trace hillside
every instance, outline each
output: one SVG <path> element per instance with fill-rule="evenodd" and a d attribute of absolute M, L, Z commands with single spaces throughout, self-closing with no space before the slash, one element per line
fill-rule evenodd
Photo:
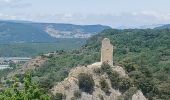
<path fill-rule="evenodd" d="M 16 21 L 0 21 L 0 43 L 16 43 L 35 42 L 55 42 L 58 40 L 55 38 L 86 38 L 90 37 L 95 34 L 102 31 L 102 30 L 110 28 L 111 27 L 99 25 L 80 25 L 66 24 L 48 23 L 40 23 Z"/>
<path fill-rule="evenodd" d="M 101 58 L 101 62 L 97 62 L 93 64 L 84 66 L 77 67 L 70 70 L 69 75 L 68 77 L 64 79 L 64 81 L 57 83 L 57 85 L 53 87 L 51 91 L 56 96 L 55 99 L 59 98 L 61 97 L 57 95 L 62 95 L 62 99 L 70 100 L 74 99 L 87 100 L 87 98 L 90 100 L 100 100 L 102 99 L 107 100 L 116 99 L 114 100 L 122 99 L 126 98 L 124 99 L 141 100 L 146 100 L 146 98 L 144 97 L 142 92 L 135 87 L 133 82 L 126 73 L 124 69 L 123 68 L 119 66 L 113 65 L 113 51 L 112 53 L 113 47 L 111 43 L 110 45 L 110 40 L 106 38 L 102 40 L 102 49 L 101 54 L 102 54 Z M 16 74 L 22 74 L 22 75 L 31 69 L 34 70 L 41 68 L 42 64 L 48 59 L 44 56 L 40 57 L 37 57 L 31 60 L 23 66 L 22 65 L 21 69 L 17 70 L 8 75 L 8 77 L 12 77 Z M 112 51 L 108 52 L 109 48 Z M 112 55 L 109 57 L 107 56 Z M 56 55 L 55 53 L 54 56 Z M 107 61 L 108 63 L 105 62 Z"/>
<path fill-rule="evenodd" d="M 12 22 L 0 21 L 0 43 L 17 43 L 32 42 L 55 42 L 56 40 L 56 39 L 52 37 L 45 32 L 41 30 L 34 27 L 27 23 L 18 23 Z"/>
<path fill-rule="evenodd" d="M 133 82 L 137 89 L 141 90 L 145 97 L 151 100 L 169 100 L 170 98 L 169 90 L 170 90 L 170 62 L 170 30 L 166 29 L 159 30 L 153 29 L 134 29 L 120 30 L 108 29 L 110 30 L 105 30 L 99 34 L 96 35 L 89 39 L 85 45 L 80 49 L 70 51 L 66 52 L 67 51 L 59 51 L 54 55 L 49 56 L 47 61 L 45 64 L 32 72 L 33 78 L 39 85 L 47 91 L 51 90 L 56 84 L 56 82 L 62 82 L 65 78 L 69 76 L 69 71 L 78 66 L 86 66 L 100 61 L 100 56 L 101 40 L 106 37 L 110 39 L 115 48 L 114 53 L 113 60 L 114 58 L 114 64 L 122 66 L 125 70 L 127 74 Z"/>
<path fill-rule="evenodd" d="M 160 30 L 142 29 L 144 30 L 136 29 L 131 29 L 127 30 L 106 30 L 99 34 L 93 37 L 88 40 L 86 45 L 85 45 L 79 50 L 74 50 L 71 52 L 61 52 L 49 59 L 49 61 L 42 67 L 38 70 L 34 71 L 34 76 L 40 76 L 40 82 L 41 86 L 47 89 L 51 88 L 57 82 L 62 80 L 67 76 L 70 69 L 78 65 L 86 65 L 91 64 L 100 60 L 100 50 L 101 40 L 106 37 L 110 39 L 112 44 L 114 44 L 116 48 L 114 59 L 115 64 L 120 65 L 124 67 L 128 74 L 134 81 L 138 88 L 141 89 L 145 96 L 150 99 L 159 99 L 168 100 L 169 96 L 170 78 L 169 74 L 170 72 L 169 67 L 170 63 L 170 53 L 169 55 L 170 47 L 170 30 Z M 46 84 L 51 87 L 46 87 L 45 83 Z"/>

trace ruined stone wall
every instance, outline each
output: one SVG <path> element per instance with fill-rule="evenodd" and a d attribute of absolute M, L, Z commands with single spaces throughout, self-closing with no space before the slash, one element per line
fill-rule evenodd
<path fill-rule="evenodd" d="M 106 39 L 103 39 L 102 43 L 101 54 L 101 62 L 104 63 L 104 62 L 109 64 L 109 65 L 113 66 L 113 45 L 111 44 L 109 39 L 108 38 L 104 38 Z"/>

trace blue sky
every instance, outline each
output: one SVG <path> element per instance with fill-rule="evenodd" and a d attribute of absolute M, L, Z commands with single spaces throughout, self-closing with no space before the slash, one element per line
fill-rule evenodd
<path fill-rule="evenodd" d="M 170 0 L 0 0 L 0 19 L 7 20 L 24 20 L 40 22 L 48 22 L 63 23 L 84 24 L 101 24 L 108 25 L 114 27 L 126 26 L 133 27 L 146 25 L 159 24 L 165 24 L 170 23 Z"/>

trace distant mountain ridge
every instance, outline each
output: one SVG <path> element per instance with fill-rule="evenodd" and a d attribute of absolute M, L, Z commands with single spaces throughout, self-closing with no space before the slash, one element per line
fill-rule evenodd
<path fill-rule="evenodd" d="M 54 42 L 58 39 L 55 38 L 87 38 L 100 32 L 106 29 L 110 29 L 112 27 L 100 25 L 76 25 L 72 24 L 54 23 L 43 23 L 24 21 L 4 21 L 0 20 L 0 43 L 15 43 L 34 42 Z"/>
<path fill-rule="evenodd" d="M 156 29 L 170 29 L 170 24 L 166 24 L 155 28 Z"/>
<path fill-rule="evenodd" d="M 117 27 L 115 28 L 117 29 L 122 29 L 120 30 L 127 29 L 152 29 L 166 25 L 164 24 L 150 24 L 152 25 L 148 25 L 138 26 L 123 26 L 125 25 Z"/>

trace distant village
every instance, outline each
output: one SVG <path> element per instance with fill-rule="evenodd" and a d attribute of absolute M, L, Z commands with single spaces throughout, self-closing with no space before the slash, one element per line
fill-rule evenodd
<path fill-rule="evenodd" d="M 0 57 L 0 69 L 2 69 L 9 68 L 11 63 L 15 64 L 19 64 L 24 63 L 30 60 L 32 58 L 26 57 Z"/>

